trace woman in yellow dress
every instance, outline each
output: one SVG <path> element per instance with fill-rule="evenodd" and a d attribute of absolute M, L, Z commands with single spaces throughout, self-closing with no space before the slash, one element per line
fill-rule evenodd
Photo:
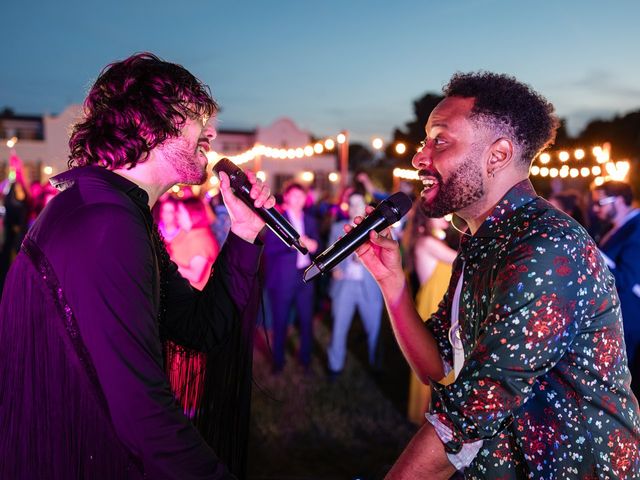
<path fill-rule="evenodd" d="M 422 212 L 419 205 L 415 203 L 407 230 L 408 235 L 403 236 L 405 251 L 405 261 L 408 271 L 413 271 L 420 285 L 416 297 L 416 308 L 422 319 L 426 321 L 437 308 L 447 289 L 451 274 L 451 266 L 457 253 L 445 242 L 446 233 L 449 223 L 445 218 L 428 218 Z M 415 374 L 411 372 L 409 392 L 408 413 L 409 420 L 419 425 L 423 423 L 425 419 L 424 415 L 428 409 L 431 396 L 430 387 L 422 383 Z M 453 381 L 447 377 L 443 382 Z"/>

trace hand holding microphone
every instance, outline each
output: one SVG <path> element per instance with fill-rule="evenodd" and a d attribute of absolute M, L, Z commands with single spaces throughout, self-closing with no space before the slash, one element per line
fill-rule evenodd
<path fill-rule="evenodd" d="M 314 263 L 304 272 L 304 280 L 306 283 L 321 273 L 329 271 L 352 253 L 369 239 L 371 231 L 380 232 L 402 218 L 410 209 L 412 205 L 411 199 L 405 193 L 399 192 L 382 201 L 375 210 L 369 212 L 367 216 L 341 238 L 314 259 Z M 379 239 L 389 241 L 388 239 Z"/>
<path fill-rule="evenodd" d="M 222 158 L 214 165 L 213 169 L 222 180 L 221 172 L 228 176 L 229 186 L 235 196 L 243 202 L 249 209 L 260 217 L 266 224 L 283 242 L 304 254 L 309 252 L 300 242 L 300 236 L 284 217 L 272 206 L 276 203 L 269 194 L 269 190 L 264 185 L 260 191 L 254 192 L 255 199 L 250 195 L 255 186 L 255 182 L 251 182 L 245 173 L 227 158 Z M 225 202 L 229 208 L 233 201 L 225 196 Z M 255 230 L 255 226 L 250 225 L 248 229 L 251 233 Z M 252 238 L 244 238 L 252 241 L 256 238 L 254 234 Z M 272 205 L 268 209 L 267 205 Z"/>

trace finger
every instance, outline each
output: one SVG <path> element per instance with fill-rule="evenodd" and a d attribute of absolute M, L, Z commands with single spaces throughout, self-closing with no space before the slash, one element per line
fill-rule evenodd
<path fill-rule="evenodd" d="M 264 203 L 263 207 L 269 209 L 275 207 L 276 203 L 276 200 L 274 196 L 272 195 L 270 195 Z"/>
<path fill-rule="evenodd" d="M 375 209 L 373 206 L 369 206 L 369 205 L 365 207 L 365 211 L 367 215 L 371 214 Z"/>
<path fill-rule="evenodd" d="M 389 237 L 383 236 L 378 233 L 372 230 L 369 234 L 369 239 L 373 244 L 385 249 L 394 249 L 398 247 L 398 242 Z"/>
<path fill-rule="evenodd" d="M 220 188 L 223 192 L 223 194 L 229 190 L 230 186 L 230 180 L 228 176 L 225 172 L 221 171 L 217 174 L 220 180 Z"/>
<path fill-rule="evenodd" d="M 254 205 L 259 208 L 263 206 L 270 196 L 270 189 L 266 184 L 262 183 L 259 191 L 258 195 L 255 200 Z"/>
<path fill-rule="evenodd" d="M 253 171 L 248 170 L 244 172 L 246 175 L 249 181 L 252 185 L 255 184 L 258 179 L 256 175 Z"/>
<path fill-rule="evenodd" d="M 391 229 L 391 227 L 388 227 L 386 228 L 380 232 L 379 233 L 380 236 L 393 239 Z"/>
<path fill-rule="evenodd" d="M 357 225 L 361 223 L 364 219 L 364 217 L 360 216 L 356 216 L 354 219 L 354 224 Z"/>
<path fill-rule="evenodd" d="M 344 229 L 345 233 L 349 233 L 354 228 L 353 226 L 349 224 L 345 224 L 344 227 Z"/>

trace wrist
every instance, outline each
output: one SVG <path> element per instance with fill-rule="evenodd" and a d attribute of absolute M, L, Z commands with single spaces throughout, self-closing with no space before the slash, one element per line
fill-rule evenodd
<path fill-rule="evenodd" d="M 392 307 L 398 303 L 406 287 L 406 280 L 404 275 L 393 275 L 379 281 L 379 285 L 387 304 Z"/>
<path fill-rule="evenodd" d="M 254 243 L 261 229 L 256 231 L 255 228 L 242 227 L 242 225 L 232 224 L 231 229 L 230 229 L 235 235 L 244 240 L 250 243 Z"/>

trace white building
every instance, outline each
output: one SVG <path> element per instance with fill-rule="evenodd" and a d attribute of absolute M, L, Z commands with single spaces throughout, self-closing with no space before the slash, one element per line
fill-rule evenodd
<path fill-rule="evenodd" d="M 220 155 L 233 157 L 249 151 L 258 144 L 276 153 L 285 151 L 290 153 L 284 158 L 277 158 L 272 155 L 260 154 L 242 164 L 241 167 L 263 172 L 274 191 L 278 191 L 284 182 L 292 179 L 307 184 L 313 183 L 318 189 L 334 191 L 333 183 L 329 181 L 329 174 L 334 172 L 333 179 L 338 169 L 336 148 L 325 149 L 319 154 L 314 151 L 313 155 L 291 155 L 291 152 L 314 146 L 311 135 L 307 132 L 299 129 L 291 119 L 282 118 L 265 127 L 258 127 L 254 130 L 220 130 L 212 145 L 213 150 Z M 10 151 L 6 144 L 11 137 L 17 137 L 16 151 L 23 161 L 28 176 L 33 180 L 45 180 L 50 176 L 66 170 L 69 152 L 68 142 L 72 126 L 82 117 L 82 107 L 78 105 L 71 105 L 58 115 L 28 116 L 13 115 L 10 111 L 0 112 L 0 176 L 5 177 Z"/>

